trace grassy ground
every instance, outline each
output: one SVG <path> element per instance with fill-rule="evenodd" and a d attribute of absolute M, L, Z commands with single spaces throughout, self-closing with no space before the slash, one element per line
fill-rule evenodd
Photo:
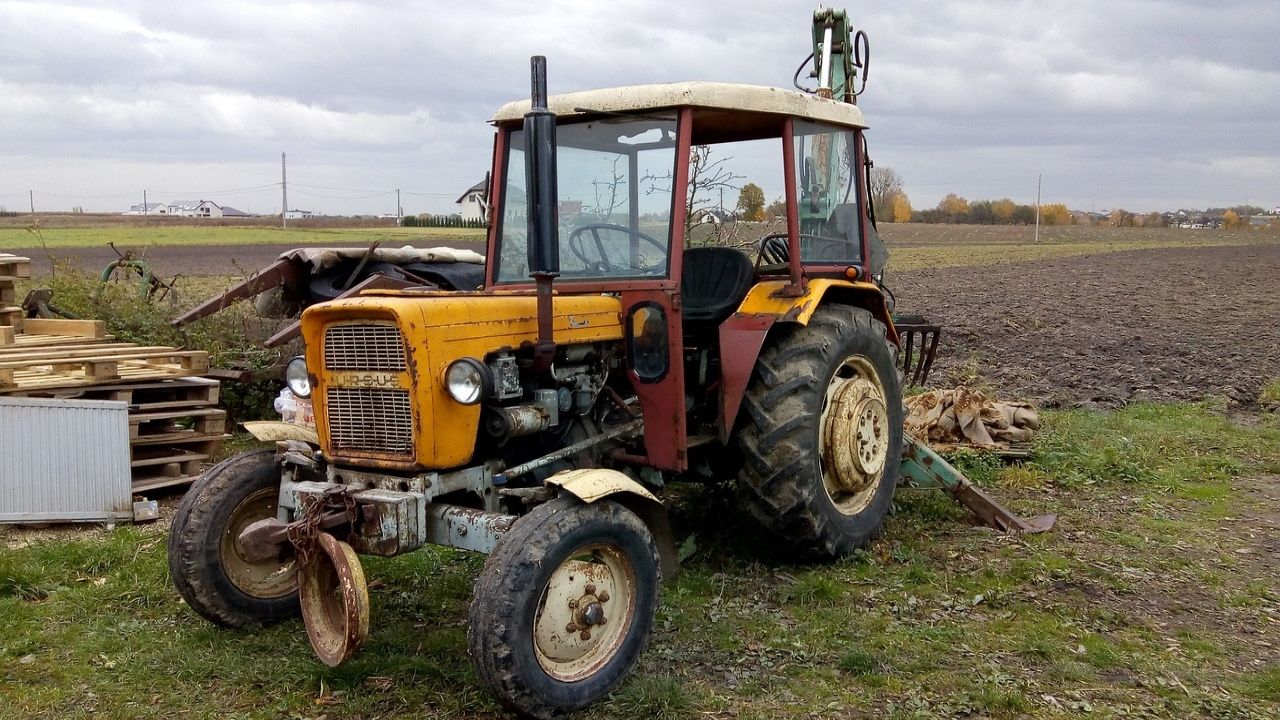
<path fill-rule="evenodd" d="M 44 246 L 50 248 L 104 247 L 111 241 L 123 247 L 235 245 L 256 244 L 295 244 L 351 242 L 362 246 L 377 239 L 398 245 L 419 242 L 438 244 L 459 241 L 483 242 L 485 230 L 481 229 L 452 228 L 293 228 L 286 230 L 268 227 L 184 226 L 105 226 L 107 227 L 43 228 L 38 234 L 23 227 L 0 227 L 0 248 L 35 247 Z"/>
<path fill-rule="evenodd" d="M 1275 537 L 1280 521 L 1280 419 L 1267 415 L 1235 421 L 1213 406 L 1135 406 L 1114 413 L 1050 412 L 1033 461 L 1012 468 L 968 456 L 959 462 L 1021 512 L 1060 512 L 1059 526 L 1052 534 L 1016 539 L 968 526 L 964 512 L 936 493 L 902 493 L 885 536 L 861 555 L 833 565 L 793 566 L 747 523 L 726 493 L 680 487 L 676 504 L 677 533 L 697 548 L 665 595 L 653 641 L 638 673 L 591 717 L 727 718 L 830 717 L 1170 717 L 1274 718 L 1280 703 L 1280 604 Z M 0 531 L 0 717 L 492 717 L 498 709 L 478 688 L 465 655 L 466 604 L 481 558 L 439 549 L 366 564 L 374 588 L 374 629 L 368 648 L 348 666 L 330 671 L 311 658 L 300 621 L 243 633 L 217 630 L 183 607 L 166 576 L 163 525 L 114 530 Z"/>

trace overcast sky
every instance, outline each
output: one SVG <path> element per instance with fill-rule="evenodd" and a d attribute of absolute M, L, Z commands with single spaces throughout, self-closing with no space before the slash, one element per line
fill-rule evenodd
<path fill-rule="evenodd" d="M 123 210 L 149 189 L 150 200 L 210 199 L 254 212 L 279 212 L 280 152 L 289 153 L 290 206 L 334 213 L 395 212 L 394 188 L 402 188 L 405 212 L 443 212 L 488 169 L 493 129 L 485 123 L 498 104 L 528 95 L 528 56 L 546 54 L 552 93 L 637 83 L 710 80 L 790 87 L 793 70 L 810 50 L 811 1 L 664 2 L 660 0 L 462 2 L 60 2 L 0 0 L 0 208 L 27 209 L 27 189 L 35 189 L 36 209 Z M 1044 173 L 1044 200 L 1082 209 L 1160 210 L 1245 203 L 1280 206 L 1280 2 L 1141 2 L 1126 0 L 943 3 L 897 0 L 847 6 L 855 25 L 868 31 L 872 48 L 870 82 L 863 99 L 873 160 L 897 170 L 915 207 L 931 207 L 945 194 L 1034 201 L 1037 174 Z M 762 178 L 771 200 L 782 188 Z"/>

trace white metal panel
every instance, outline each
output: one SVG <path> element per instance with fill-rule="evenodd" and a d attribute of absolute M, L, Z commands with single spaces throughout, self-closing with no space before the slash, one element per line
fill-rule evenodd
<path fill-rule="evenodd" d="M 132 518 L 129 433 L 127 402 L 0 397 L 0 522 L 96 521 L 125 520 Z"/>

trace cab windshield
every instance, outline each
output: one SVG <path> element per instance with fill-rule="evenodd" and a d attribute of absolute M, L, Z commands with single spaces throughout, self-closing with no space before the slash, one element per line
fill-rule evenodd
<path fill-rule="evenodd" d="M 562 280 L 613 278 L 658 277 L 667 275 L 671 236 L 672 190 L 677 138 L 675 116 L 647 115 L 558 124 L 556 131 L 560 269 Z M 523 130 L 518 129 L 508 132 L 504 187 L 498 232 L 497 279 L 498 283 L 528 282 L 526 174 Z"/>
<path fill-rule="evenodd" d="M 797 193 L 799 216 L 801 260 L 807 263 L 857 263 L 861 261 L 861 245 L 859 201 L 856 173 L 855 133 L 851 130 L 807 122 L 795 122 L 794 129 Z"/>

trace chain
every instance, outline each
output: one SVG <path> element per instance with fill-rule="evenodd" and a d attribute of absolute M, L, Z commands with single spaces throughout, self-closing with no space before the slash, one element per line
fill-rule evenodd
<path fill-rule="evenodd" d="M 354 523 L 356 516 L 356 506 L 355 499 L 344 486 L 335 486 L 329 488 L 319 497 L 310 502 L 299 519 L 289 525 L 285 535 L 293 546 L 300 565 L 304 566 L 310 563 L 317 545 L 321 521 L 328 510 L 341 511 L 345 516 L 348 523 Z"/>

